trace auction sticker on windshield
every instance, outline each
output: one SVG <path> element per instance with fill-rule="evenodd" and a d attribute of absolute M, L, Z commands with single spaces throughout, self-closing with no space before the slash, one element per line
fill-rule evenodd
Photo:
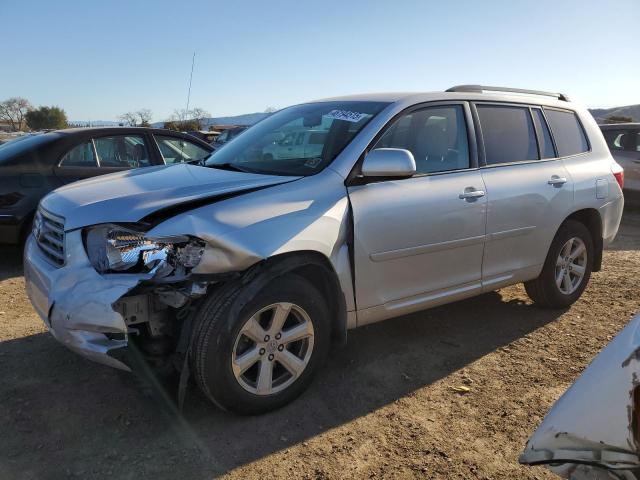
<path fill-rule="evenodd" d="M 355 112 L 344 110 L 335 109 L 324 115 L 325 117 L 338 120 L 342 120 L 350 122 L 358 122 L 368 114 Z"/>

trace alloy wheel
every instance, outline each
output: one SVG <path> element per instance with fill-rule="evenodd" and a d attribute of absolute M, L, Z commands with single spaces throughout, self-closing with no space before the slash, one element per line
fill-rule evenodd
<path fill-rule="evenodd" d="M 572 237 L 565 243 L 561 249 L 556 262 L 555 275 L 556 285 L 562 294 L 569 295 L 576 291 L 580 285 L 585 275 L 587 262 L 587 251 L 585 243 L 578 237 Z"/>
<path fill-rule="evenodd" d="M 257 395 L 271 395 L 284 390 L 302 375 L 311 357 L 314 343 L 314 328 L 310 317 L 303 308 L 293 303 L 281 302 L 265 307 L 250 317 L 241 329 L 235 341 L 232 356 L 232 370 L 237 381 L 245 390 Z"/>

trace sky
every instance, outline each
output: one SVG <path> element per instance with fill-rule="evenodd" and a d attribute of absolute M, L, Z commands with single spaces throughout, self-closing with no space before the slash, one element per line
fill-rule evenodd
<path fill-rule="evenodd" d="M 336 95 L 385 91 L 437 91 L 459 84 L 480 84 L 560 91 L 592 108 L 640 104 L 640 59 L 637 41 L 640 24 L 640 0 L 439 0 L 368 0 L 268 0 L 185 1 L 0 0 L 0 22 L 3 40 L 0 45 L 0 101 L 13 96 L 25 97 L 34 105 L 56 105 L 64 108 L 70 120 L 115 120 L 124 112 L 145 108 L 152 109 L 154 121 L 167 119 L 175 109 L 185 108 L 193 52 L 195 57 L 190 106 L 203 108 L 214 116 L 248 113 Z"/>

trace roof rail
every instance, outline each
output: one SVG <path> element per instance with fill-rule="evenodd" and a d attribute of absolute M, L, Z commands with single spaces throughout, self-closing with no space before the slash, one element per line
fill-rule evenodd
<path fill-rule="evenodd" d="M 513 88 L 500 87 L 480 85 L 459 85 L 447 89 L 446 92 L 468 92 L 481 93 L 485 91 L 489 91 L 513 93 L 521 94 L 536 95 L 553 97 L 563 101 L 570 101 L 567 95 L 560 93 L 533 90 Z"/>

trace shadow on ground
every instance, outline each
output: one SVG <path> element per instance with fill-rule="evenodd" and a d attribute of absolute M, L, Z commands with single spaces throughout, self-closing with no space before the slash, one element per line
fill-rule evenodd
<path fill-rule="evenodd" d="M 23 256 L 22 246 L 14 246 L 0 245 L 0 281 L 21 276 L 23 275 L 23 266 L 22 262 Z"/>
<path fill-rule="evenodd" d="M 442 378 L 489 353 L 556 319 L 563 312 L 542 310 L 517 300 L 505 302 L 497 292 L 476 298 L 363 328 L 350 333 L 348 346 L 334 348 L 329 362 L 308 391 L 294 403 L 276 412 L 256 417 L 239 417 L 217 410 L 194 388 L 190 389 L 183 415 L 178 415 L 172 408 L 142 396 L 134 376 L 91 363 L 67 351 L 45 333 L 0 343 L 0 401 L 3 407 L 0 416 L 0 473 L 3 478 L 48 478 L 97 476 L 174 478 L 177 471 L 185 478 L 210 478 L 297 443 L 371 412 Z"/>

